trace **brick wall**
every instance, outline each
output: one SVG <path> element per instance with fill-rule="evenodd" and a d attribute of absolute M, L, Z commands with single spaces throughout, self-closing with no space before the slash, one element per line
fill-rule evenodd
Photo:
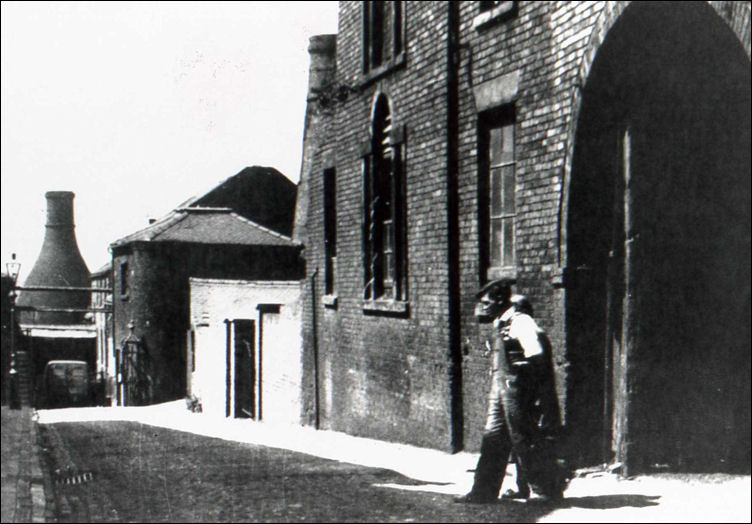
<path fill-rule="evenodd" d="M 129 322 L 134 321 L 134 334 L 142 339 L 150 355 L 153 383 L 149 402 L 158 402 L 180 398 L 185 395 L 185 338 L 189 325 L 189 277 L 216 278 L 238 278 L 260 280 L 297 279 L 302 275 L 302 265 L 297 248 L 261 246 L 224 246 L 171 243 L 135 243 L 117 248 L 113 253 L 113 268 L 114 292 L 113 301 L 115 346 L 119 347 L 129 333 Z M 122 262 L 126 262 L 129 273 L 127 298 L 122 296 L 120 287 Z"/>
<path fill-rule="evenodd" d="M 459 270 L 460 342 L 462 355 L 462 403 L 465 449 L 478 449 L 489 383 L 488 362 L 481 354 L 486 334 L 472 316 L 475 293 L 483 281 L 479 242 L 478 131 L 479 113 L 492 107 L 478 97 L 484 86 L 496 83 L 515 86 L 499 104 L 512 103 L 515 109 L 517 197 L 516 246 L 518 291 L 531 297 L 536 317 L 552 338 L 560 399 L 565 417 L 572 411 L 566 402 L 572 385 L 568 343 L 567 288 L 579 276 L 568 263 L 567 225 L 572 159 L 583 88 L 602 43 L 630 2 L 516 2 L 515 8 L 487 24 L 480 24 L 479 2 L 459 3 L 457 171 L 459 268 L 449 268 L 448 166 L 447 97 L 447 5 L 442 2 L 407 2 L 406 65 L 367 85 L 362 84 L 360 51 L 361 5 L 357 2 L 340 2 L 336 82 L 355 88 L 345 100 L 328 108 L 316 127 L 322 142 L 303 165 L 302 176 L 309 188 L 306 254 L 308 278 L 304 327 L 308 387 L 304 396 L 311 423 L 315 417 L 315 388 L 311 376 L 316 350 L 319 358 L 320 419 L 323 426 L 363 435 L 446 448 L 451 437 L 449 369 L 453 350 L 448 329 L 450 305 L 449 274 Z M 365 315 L 361 307 L 363 274 L 361 249 L 362 177 L 359 149 L 368 136 L 370 109 L 376 91 L 389 95 L 394 120 L 407 126 L 407 176 L 409 311 L 407 318 Z M 336 308 L 323 306 L 323 203 L 322 170 L 331 166 L 337 169 L 338 256 Z M 749 3 L 711 2 L 711 6 L 742 44 L 748 59 L 750 52 Z"/>
<path fill-rule="evenodd" d="M 446 8 L 438 9 L 436 4 L 412 3 L 408 6 L 406 65 L 364 86 L 361 76 L 360 34 L 361 28 L 360 3 L 341 3 L 340 26 L 337 42 L 337 82 L 355 87 L 358 91 L 331 109 L 322 126 L 326 138 L 310 166 L 309 195 L 306 254 L 309 280 L 317 269 L 316 293 L 319 298 L 323 295 L 323 214 L 310 212 L 323 207 L 322 169 L 329 167 L 337 168 L 337 239 L 336 308 L 324 307 L 318 301 L 316 311 L 319 361 L 320 419 L 323 427 L 387 439 L 441 447 L 449 447 L 449 403 L 446 312 L 448 308 L 446 210 L 446 79 Z M 369 137 L 371 106 L 377 92 L 389 96 L 393 122 L 406 126 L 406 152 L 409 316 L 370 315 L 363 312 L 362 296 L 363 268 L 361 248 L 362 198 L 362 167 L 360 149 Z M 306 348 L 312 347 L 310 280 L 306 314 Z M 310 423 L 315 420 L 315 392 L 309 379 L 307 395 Z M 309 376 L 313 368 L 313 352 L 308 348 Z"/>

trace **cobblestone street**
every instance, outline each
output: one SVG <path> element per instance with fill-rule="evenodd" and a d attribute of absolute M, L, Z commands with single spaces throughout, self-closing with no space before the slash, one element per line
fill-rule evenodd
<path fill-rule="evenodd" d="M 278 427 L 241 419 L 219 419 L 188 412 L 181 402 L 138 408 L 92 408 L 39 411 L 43 466 L 53 477 L 58 522 L 174 521 L 377 522 L 750 522 L 750 475 L 663 473 L 626 479 L 600 471 L 583 472 L 571 482 L 560 507 L 536 500 L 480 505 L 454 504 L 453 498 L 469 489 L 477 453 L 454 454 L 300 427 Z M 505 486 L 513 481 L 510 468 Z"/>
<path fill-rule="evenodd" d="M 280 449 L 226 441 L 130 422 L 108 422 L 45 425 L 41 430 L 56 483 L 59 521 L 73 522 L 138 521 L 150 522 L 253 521 L 301 522 L 306 521 L 450 522 L 465 521 L 535 521 L 553 508 L 542 504 L 457 505 L 450 496 L 419 490 L 422 483 L 388 470 L 353 465 Z M 647 498 L 636 496 L 631 504 L 652 504 Z"/>

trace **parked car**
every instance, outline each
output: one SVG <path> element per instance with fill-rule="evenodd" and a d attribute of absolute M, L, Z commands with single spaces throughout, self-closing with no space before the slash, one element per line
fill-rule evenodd
<path fill-rule="evenodd" d="M 92 395 L 91 379 L 87 362 L 75 360 L 52 360 L 46 364 L 43 376 L 42 393 L 44 407 L 67 407 L 91 405 Z"/>

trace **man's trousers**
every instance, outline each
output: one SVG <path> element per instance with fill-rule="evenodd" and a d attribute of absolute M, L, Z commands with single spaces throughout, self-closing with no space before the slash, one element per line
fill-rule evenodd
<path fill-rule="evenodd" d="M 564 479 L 556 460 L 555 431 L 554 425 L 558 426 L 558 409 L 553 388 L 553 380 L 551 366 L 543 357 L 530 359 L 518 365 L 501 365 L 494 371 L 493 384 L 490 394 L 487 420 L 481 444 L 481 454 L 476 468 L 473 492 L 484 498 L 491 499 L 498 498 L 511 452 L 514 452 L 517 462 L 517 470 L 537 493 L 548 496 L 559 496 L 564 487 Z"/>

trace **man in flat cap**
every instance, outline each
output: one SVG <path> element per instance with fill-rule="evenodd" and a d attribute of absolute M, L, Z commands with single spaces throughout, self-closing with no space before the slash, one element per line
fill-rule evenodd
<path fill-rule="evenodd" d="M 493 502 L 498 499 L 510 454 L 514 456 L 517 466 L 518 490 L 507 490 L 503 497 L 526 499 L 529 495 L 528 482 L 543 499 L 560 500 L 566 484 L 565 473 L 556 461 L 555 438 L 560 426 L 559 410 L 554 385 L 550 343 L 546 334 L 532 318 L 532 306 L 525 296 L 511 294 L 512 279 L 500 279 L 488 283 L 477 293 L 478 303 L 474 313 L 481 323 L 492 323 L 493 378 L 489 399 L 488 413 L 472 490 L 456 502 L 477 503 Z"/>

